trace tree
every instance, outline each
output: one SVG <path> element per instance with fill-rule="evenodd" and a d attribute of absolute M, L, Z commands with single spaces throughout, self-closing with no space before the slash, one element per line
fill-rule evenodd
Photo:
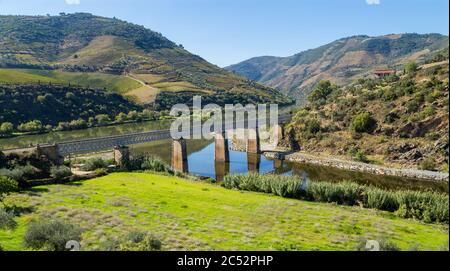
<path fill-rule="evenodd" d="M 109 124 L 111 121 L 108 115 L 104 114 L 98 114 L 100 115 L 96 115 L 95 118 L 98 124 L 102 125 Z"/>
<path fill-rule="evenodd" d="M 72 92 L 67 92 L 65 96 L 66 99 L 71 100 L 75 98 L 75 94 Z"/>
<path fill-rule="evenodd" d="M 365 112 L 358 114 L 353 120 L 351 126 L 351 130 L 358 133 L 372 133 L 375 129 L 377 125 L 377 122 L 372 116 L 369 112 Z"/>
<path fill-rule="evenodd" d="M 411 74 L 416 72 L 418 68 L 418 66 L 416 62 L 415 61 L 412 61 L 408 62 L 405 66 L 405 73 L 407 74 Z"/>
<path fill-rule="evenodd" d="M 0 134 L 5 135 L 10 135 L 13 131 L 14 127 L 12 123 L 8 122 L 7 122 L 0 124 Z"/>
<path fill-rule="evenodd" d="M 139 115 L 137 111 L 134 110 L 129 112 L 127 117 L 129 118 L 127 119 L 133 120 L 137 120 L 139 117 Z"/>
<path fill-rule="evenodd" d="M 72 120 L 69 124 L 70 128 L 73 129 L 83 129 L 87 127 L 87 125 L 86 121 L 80 118 L 81 119 L 76 120 Z"/>
<path fill-rule="evenodd" d="M 121 123 L 126 121 L 128 118 L 127 114 L 126 114 L 122 112 L 120 112 L 115 118 L 116 121 Z"/>
<path fill-rule="evenodd" d="M 3 168 L 7 166 L 7 159 L 4 153 L 0 151 L 0 168 Z"/>
<path fill-rule="evenodd" d="M 330 81 L 326 80 L 321 80 L 318 84 L 313 91 L 308 97 L 308 100 L 313 103 L 323 103 L 327 98 L 336 88 L 336 86 L 332 85 Z"/>
<path fill-rule="evenodd" d="M 25 123 L 23 123 L 18 126 L 18 130 L 24 132 L 36 132 L 41 131 L 43 127 L 41 121 L 37 120 L 33 120 Z"/>

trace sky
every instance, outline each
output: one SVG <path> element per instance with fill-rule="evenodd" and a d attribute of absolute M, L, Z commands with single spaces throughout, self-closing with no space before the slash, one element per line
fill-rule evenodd
<path fill-rule="evenodd" d="M 396 33 L 438 33 L 449 35 L 449 0 L 443 0 L 127 0 L 0 0 L 0 15 L 56 15 L 60 13 L 86 12 L 108 17 L 114 17 L 144 26 L 160 33 L 176 43 L 181 44 L 188 50 L 221 67 L 237 63 L 252 57 L 267 55 L 280 56 L 289 56 L 305 50 L 314 48 L 344 37 L 363 34 L 373 36 Z"/>

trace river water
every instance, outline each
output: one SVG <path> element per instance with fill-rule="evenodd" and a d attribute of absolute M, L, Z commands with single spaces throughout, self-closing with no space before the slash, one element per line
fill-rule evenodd
<path fill-rule="evenodd" d="M 213 178 L 221 181 L 226 174 L 244 174 L 249 172 L 270 173 L 299 176 L 310 181 L 330 181 L 335 182 L 350 181 L 390 189 L 430 190 L 448 193 L 448 183 L 429 182 L 410 178 L 390 177 L 343 170 L 320 166 L 295 163 L 268 159 L 260 155 L 249 155 L 244 152 L 230 151 L 230 163 L 214 163 L 214 141 L 200 140 L 190 140 L 187 145 L 189 170 L 191 174 Z M 4 139 L 0 139 L 0 149 L 7 149 L 25 147 L 31 144 L 59 142 L 90 138 L 166 129 L 170 127 L 171 120 L 161 121 L 136 123 L 105 127 L 99 127 L 76 131 L 56 132 L 40 135 L 23 136 Z M 145 153 L 159 157 L 168 163 L 171 163 L 171 140 L 167 140 L 131 146 L 132 153 L 139 154 Z"/>
<path fill-rule="evenodd" d="M 215 146 L 213 141 L 199 140 L 189 140 L 187 143 L 189 173 L 196 175 L 208 177 L 221 181 L 226 174 L 245 174 L 249 172 L 257 172 L 263 174 L 272 173 L 280 175 L 295 176 L 311 181 L 320 181 L 337 182 L 350 181 L 366 185 L 370 185 L 391 190 L 405 189 L 416 190 L 429 190 L 448 193 L 448 183 L 442 183 L 432 182 L 408 178 L 394 177 L 377 175 L 306 164 L 294 163 L 284 161 L 268 159 L 262 155 L 250 155 L 245 152 L 241 152 L 230 150 L 230 163 L 215 163 L 214 158 Z M 147 154 L 157 156 L 169 164 L 171 163 L 171 141 L 161 141 L 138 145 L 131 146 L 131 150 L 132 154 Z"/>

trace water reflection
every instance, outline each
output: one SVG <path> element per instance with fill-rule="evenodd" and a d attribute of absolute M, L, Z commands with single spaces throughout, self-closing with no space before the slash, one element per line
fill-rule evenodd
<path fill-rule="evenodd" d="M 48 143 L 68 141 L 80 139 L 84 139 L 117 135 L 158 130 L 166 129 L 170 128 L 171 120 L 164 120 L 160 121 L 156 121 L 137 123 L 132 123 L 112 126 L 100 127 L 96 127 L 82 130 L 58 132 L 53 132 L 45 134 L 21 136 L 10 138 L 4 138 L 0 139 L 0 149 L 8 149 L 26 147 L 31 144 L 35 145 L 41 143 Z"/>
<path fill-rule="evenodd" d="M 432 190 L 448 193 L 448 185 L 444 183 L 429 182 L 410 178 L 391 177 L 343 170 L 326 167 L 311 165 L 294 163 L 277 160 L 270 160 L 263 156 L 254 154 L 250 154 L 230 150 L 230 163 L 225 163 L 215 162 L 215 149 L 213 141 L 199 140 L 189 140 L 187 144 L 189 171 L 191 174 L 213 178 L 220 182 L 228 174 L 244 174 L 250 172 L 258 172 L 262 174 L 272 173 L 280 175 L 294 176 L 298 176 L 305 180 L 304 184 L 306 185 L 310 182 L 319 181 L 339 182 L 348 181 L 390 189 Z M 171 140 L 156 142 L 140 145 L 132 146 L 132 152 L 149 153 L 158 156 L 168 163 L 171 163 Z"/>

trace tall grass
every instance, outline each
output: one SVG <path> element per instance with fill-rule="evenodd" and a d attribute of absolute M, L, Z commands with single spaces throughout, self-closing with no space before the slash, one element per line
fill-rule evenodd
<path fill-rule="evenodd" d="M 433 192 L 423 192 L 406 190 L 400 191 L 389 191 L 369 186 L 360 185 L 349 182 L 340 183 L 320 182 L 303 182 L 299 177 L 293 177 L 273 175 L 267 175 L 252 174 L 248 175 L 232 175 L 226 176 L 222 185 L 229 189 L 234 189 L 259 192 L 268 193 L 283 197 L 307 200 L 312 201 L 333 203 L 350 206 L 357 205 L 367 208 L 393 212 L 400 217 L 417 219 L 429 223 L 449 223 L 449 196 Z"/>

